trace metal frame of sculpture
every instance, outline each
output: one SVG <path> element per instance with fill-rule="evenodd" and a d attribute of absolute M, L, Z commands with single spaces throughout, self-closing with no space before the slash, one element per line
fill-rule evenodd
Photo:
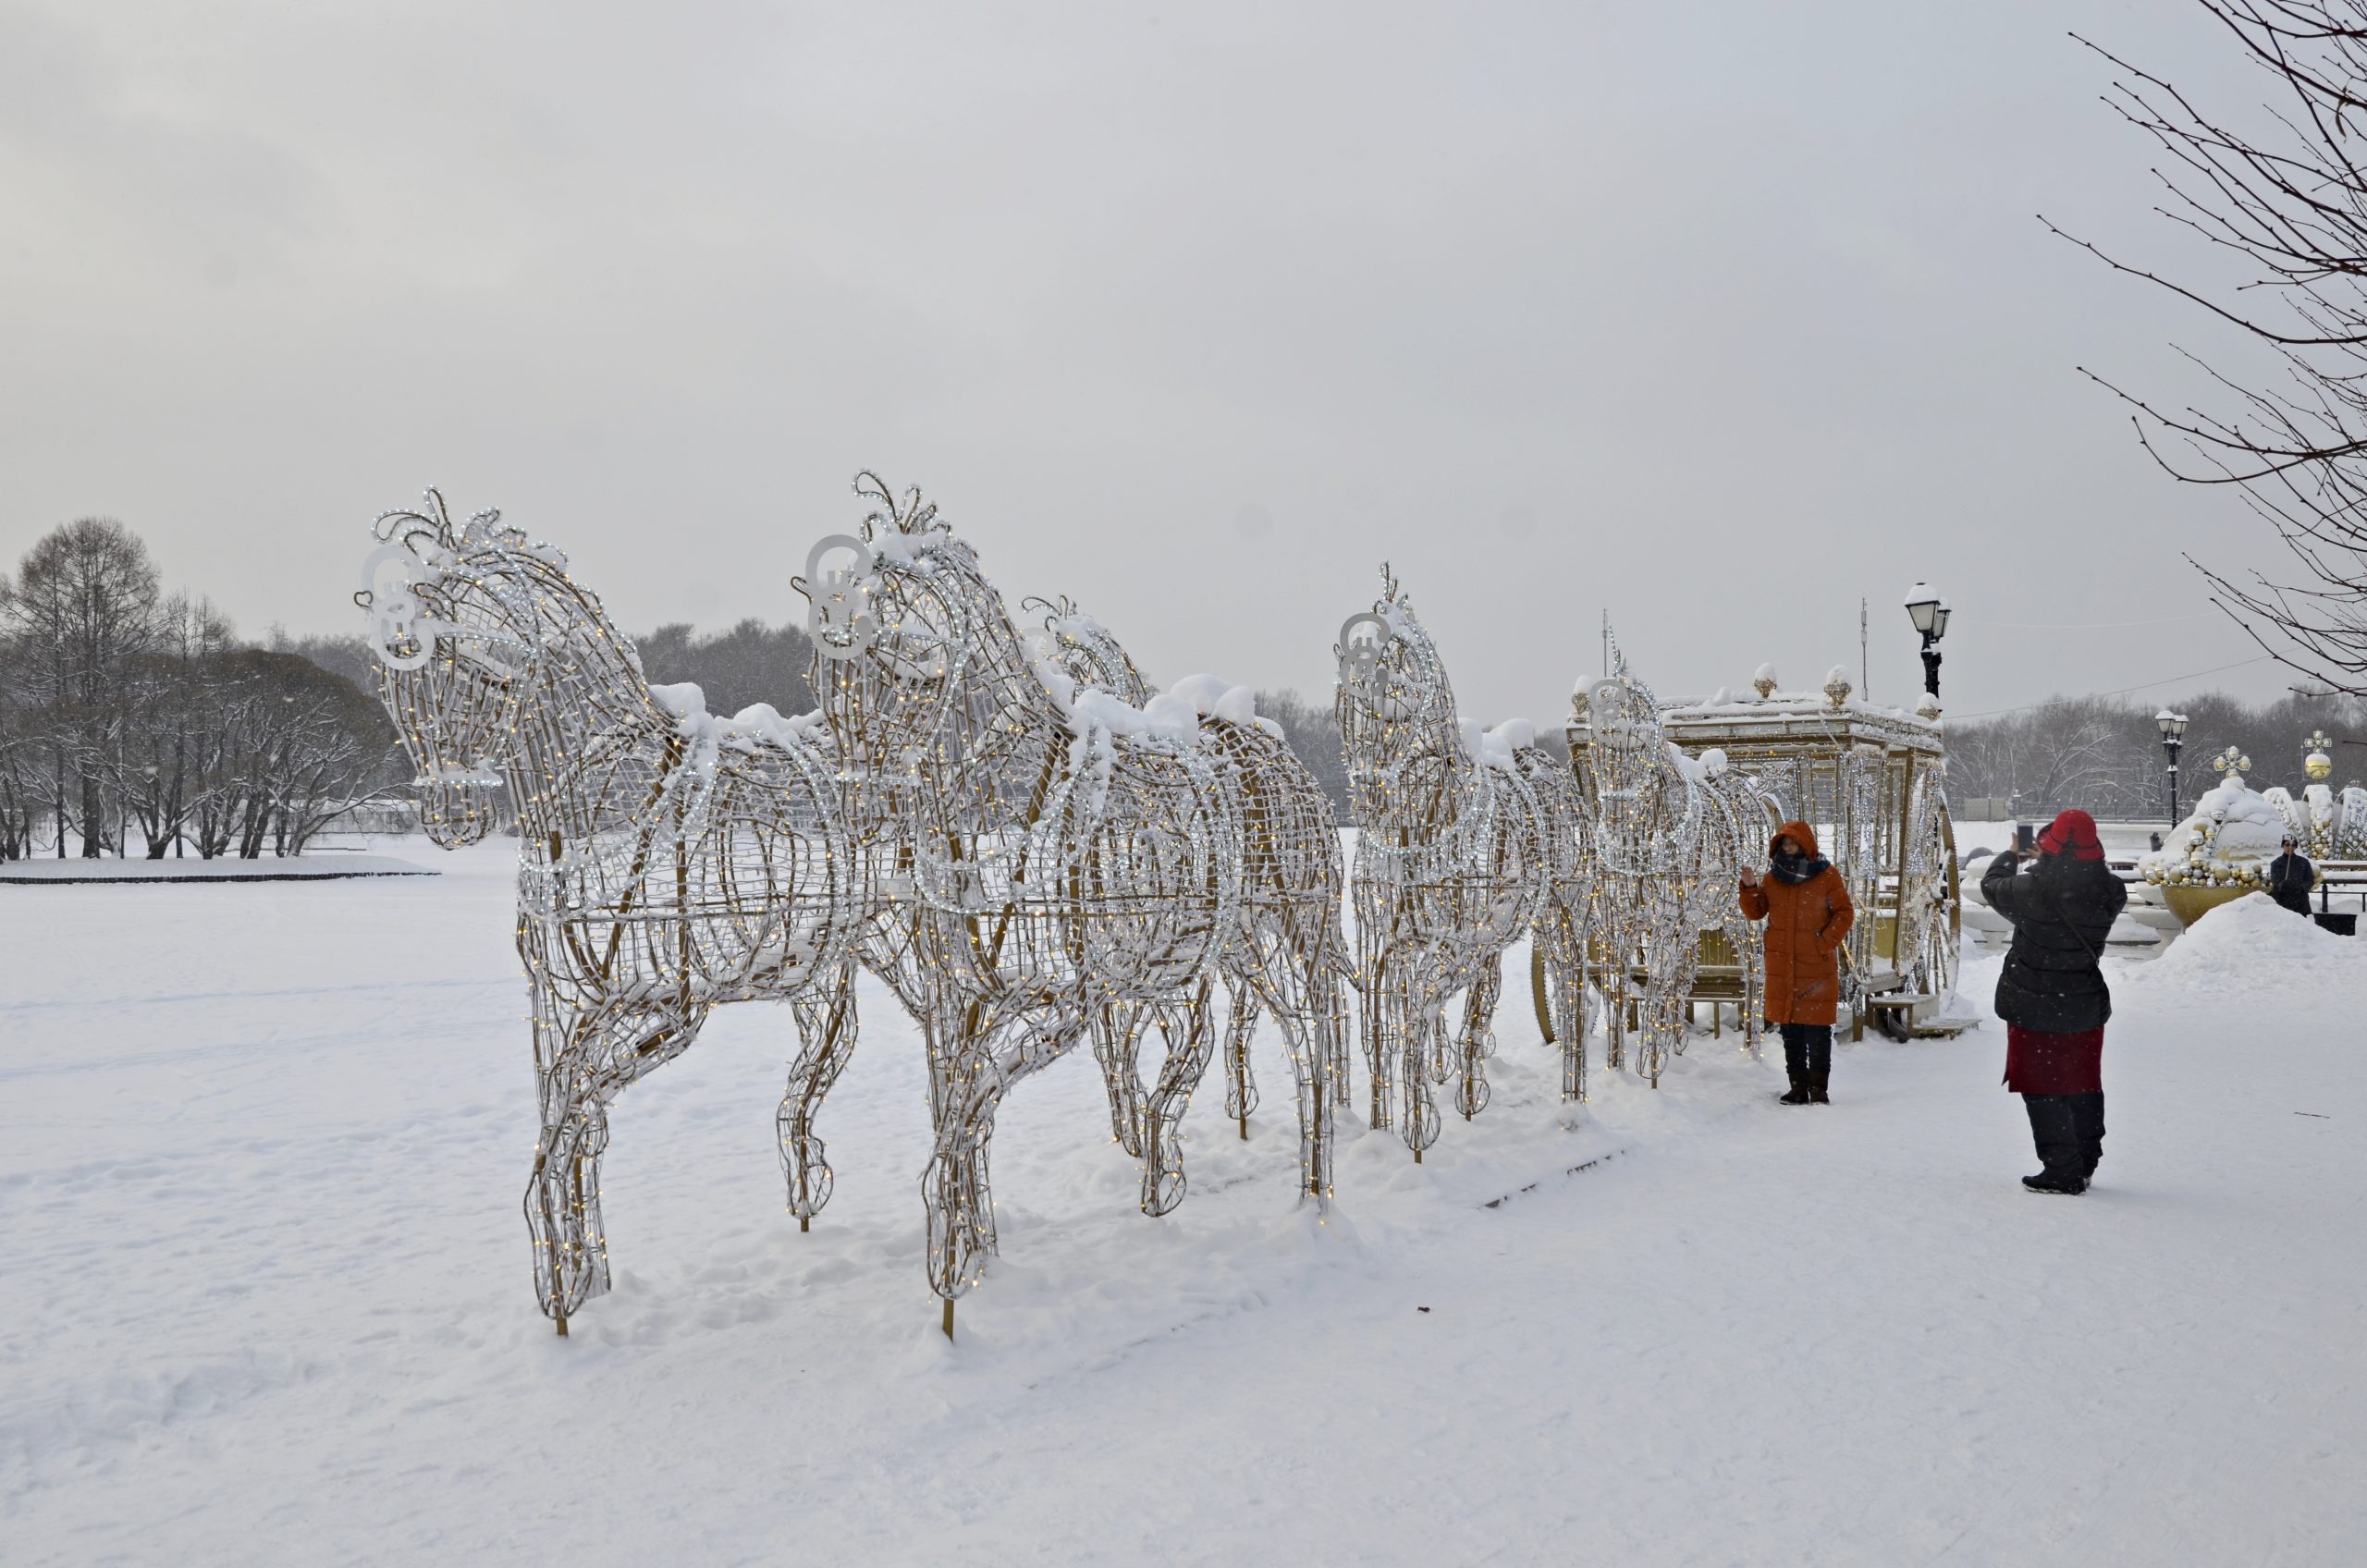
<path fill-rule="evenodd" d="M 856 491 L 875 504 L 860 533 L 822 540 L 795 585 L 809 597 L 819 711 L 834 738 L 838 781 L 861 876 L 888 907 L 876 912 L 858 950 L 918 1022 L 929 1057 L 935 1143 L 924 1182 L 931 1286 L 943 1300 L 949 1333 L 954 1300 L 975 1284 L 996 1244 L 987 1169 L 994 1114 L 1007 1089 L 1067 1051 L 1112 1009 L 1185 1006 L 1186 1023 L 1142 1118 L 1147 1207 L 1181 1194 L 1172 1121 L 1207 1057 L 1208 991 L 1213 976 L 1240 977 L 1283 1024 L 1299 1084 L 1300 1192 L 1323 1202 L 1331 1194 L 1331 1121 L 1344 1067 L 1337 835 L 1320 791 L 1266 730 L 1167 694 L 1138 707 L 1077 682 L 1013 621 L 970 546 L 938 522 L 935 507 L 862 474 Z"/>
<path fill-rule="evenodd" d="M 382 698 L 422 778 L 427 830 L 448 847 L 483 837 L 482 790 L 498 778 L 516 804 L 521 839 L 516 943 L 528 976 L 542 1124 L 524 1200 L 538 1300 L 563 1336 L 570 1316 L 611 1285 L 598 1179 L 609 1105 L 625 1087 L 689 1048 L 712 1007 L 733 1000 L 805 998 L 818 984 L 845 984 L 845 955 L 861 911 L 831 768 L 814 727 L 758 705 L 727 721 L 707 714 L 696 686 L 650 687 L 632 643 L 614 629 L 596 597 L 570 578 L 564 555 L 482 511 L 456 529 L 434 490 L 421 509 L 382 513 L 358 601 L 368 611 Z"/>
<path fill-rule="evenodd" d="M 1669 1056 L 1685 1050 L 1703 932 L 1719 932 L 1740 962 L 1744 1048 L 1757 1051 L 1763 960 L 1735 896 L 1744 867 L 1763 869 L 1776 813 L 1757 781 L 1730 770 L 1721 753 L 1691 760 L 1666 740 L 1657 703 L 1645 684 L 1627 671 L 1624 655 L 1614 658 L 1613 673 L 1575 692 L 1568 734 L 1593 848 L 1595 908 L 1589 970 L 1609 1006 L 1609 1066 L 1622 1066 L 1628 1032 L 1635 1031 L 1634 1070 L 1656 1087 Z"/>
<path fill-rule="evenodd" d="M 1182 1097 L 1147 1093 L 1137 1072 L 1140 1040 L 1155 1026 L 1171 1047 L 1193 1027 L 1191 1010 L 1207 1002 L 1195 995 L 1160 1003 L 1114 1004 L 1095 1020 L 1092 1035 L 1108 1090 L 1114 1138 L 1131 1156 L 1146 1159 L 1143 1210 L 1155 1216 L 1168 1212 L 1181 1194 L 1180 1170 L 1172 1194 L 1161 1190 L 1160 1151 L 1176 1148 L 1174 1129 L 1184 1109 Z M 1023 608 L 1041 615 L 1040 655 L 1080 689 L 1100 690 L 1138 709 L 1159 694 L 1113 633 L 1065 596 L 1058 600 L 1028 599 Z M 1225 1114 L 1245 1141 L 1248 1119 L 1259 1101 L 1248 1048 L 1260 1013 L 1256 991 L 1240 973 L 1225 974 L 1227 1014 L 1221 1055 L 1226 1090 Z M 1253 716 L 1250 719 L 1275 742 L 1263 765 L 1280 777 L 1294 774 L 1286 794 L 1306 807 L 1321 792 L 1272 722 Z M 1236 707 L 1234 690 L 1207 676 L 1179 681 L 1174 692 L 1208 714 Z M 1307 809 L 1308 819 L 1328 817 L 1326 811 Z"/>
<path fill-rule="evenodd" d="M 1485 1060 L 1493 1048 L 1491 1020 L 1502 986 L 1502 953 L 1524 934 L 1532 934 L 1542 972 L 1534 976 L 1545 1036 L 1563 1047 L 1564 1096 L 1583 1098 L 1586 1023 L 1583 976 L 1585 886 L 1580 824 L 1565 768 L 1535 748 L 1525 724 L 1486 732 L 1459 719 L 1451 683 L 1433 641 L 1384 564 L 1382 597 L 1343 623 L 1334 651 L 1340 670 L 1334 708 L 1359 832 L 1352 892 L 1363 1043 L 1372 1083 L 1371 1125 L 1397 1128 L 1417 1160 L 1441 1133 L 1431 1086 L 1454 1082 L 1456 1109 L 1468 1120 L 1488 1103 Z M 1466 998 L 1461 1028 L 1449 1030 L 1444 1010 L 1458 992 Z"/>

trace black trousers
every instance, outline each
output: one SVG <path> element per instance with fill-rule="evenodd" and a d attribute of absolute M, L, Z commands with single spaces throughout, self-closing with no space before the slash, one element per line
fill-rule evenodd
<path fill-rule="evenodd" d="M 1810 1076 L 1829 1076 L 1834 1026 L 1789 1023 L 1778 1025 L 1784 1044 L 1787 1072 Z"/>
<path fill-rule="evenodd" d="M 2103 1094 L 2100 1091 L 2067 1095 L 2023 1095 L 2037 1154 L 2049 1171 L 2075 1171 L 2084 1177 L 2091 1177 L 2100 1161 L 2102 1142 L 2105 1133 Z"/>

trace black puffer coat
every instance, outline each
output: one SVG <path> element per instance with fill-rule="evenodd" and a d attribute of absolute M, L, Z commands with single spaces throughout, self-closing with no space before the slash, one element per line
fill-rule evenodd
<path fill-rule="evenodd" d="M 2275 903 L 2306 916 L 2311 913 L 2309 895 L 2317 878 L 2313 863 L 2297 852 L 2286 851 L 2272 861 L 2266 875 L 2265 888 Z"/>
<path fill-rule="evenodd" d="M 2028 1030 L 2052 1034 L 2080 1033 L 2103 1027 L 2111 1015 L 2111 998 L 2099 962 L 2114 922 L 2127 901 L 2127 888 L 2102 860 L 2083 861 L 2068 854 L 2042 856 L 2028 876 L 2017 875 L 2021 856 L 2010 851 L 1996 856 L 1982 877 L 1981 893 L 1990 905 L 2014 924 L 2014 935 L 1995 994 L 1995 1011 L 2002 1020 Z"/>

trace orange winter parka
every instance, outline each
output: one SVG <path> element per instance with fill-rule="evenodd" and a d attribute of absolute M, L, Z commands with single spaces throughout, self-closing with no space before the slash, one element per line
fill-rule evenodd
<path fill-rule="evenodd" d="M 1828 863 L 1804 881 L 1791 885 L 1772 875 L 1738 890 L 1741 912 L 1754 921 L 1765 919 L 1765 1017 L 1770 1023 L 1832 1024 L 1836 1021 L 1840 990 L 1837 954 L 1854 922 L 1854 908 L 1839 872 Z M 1817 840 L 1805 822 L 1785 822 L 1770 841 L 1790 837 L 1813 862 L 1819 854 Z"/>

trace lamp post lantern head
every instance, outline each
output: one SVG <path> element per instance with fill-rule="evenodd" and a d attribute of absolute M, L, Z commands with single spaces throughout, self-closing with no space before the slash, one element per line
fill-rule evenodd
<path fill-rule="evenodd" d="M 1928 640 L 1935 640 L 1944 633 L 1948 609 L 1938 594 L 1924 582 L 1919 582 L 1910 586 L 1905 596 L 1905 606 L 1917 631 Z"/>
<path fill-rule="evenodd" d="M 1922 642 L 1920 655 L 1925 668 L 1925 691 L 1930 699 L 1936 704 L 1939 690 L 1939 669 L 1942 657 L 1936 645 L 1944 634 L 1950 614 L 1949 606 L 1926 583 L 1919 582 L 1910 586 L 1905 596 L 1905 606 Z"/>
<path fill-rule="evenodd" d="M 2189 723 L 2187 716 L 2164 709 L 2157 714 L 2155 721 L 2165 743 L 2174 746 L 2182 742 L 2182 739 Z"/>

